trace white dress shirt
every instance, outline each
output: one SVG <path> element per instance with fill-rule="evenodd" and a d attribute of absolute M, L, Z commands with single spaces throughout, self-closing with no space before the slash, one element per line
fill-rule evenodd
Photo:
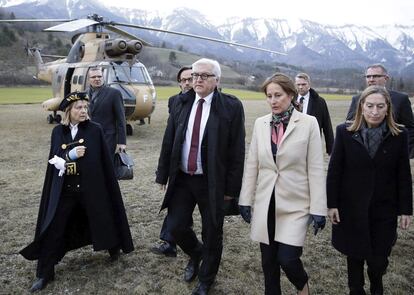
<path fill-rule="evenodd" d="M 181 169 L 183 172 L 188 173 L 188 160 L 191 143 L 191 140 L 193 128 L 198 102 L 201 98 L 197 93 L 193 104 L 189 118 L 182 151 L 181 158 Z M 212 92 L 207 96 L 203 98 L 205 101 L 203 104 L 202 114 L 201 119 L 200 126 L 199 147 L 197 153 L 197 169 L 194 174 L 203 174 L 201 162 L 201 145 L 206 125 L 209 115 L 211 107 L 211 104 L 214 92 Z"/>
<path fill-rule="evenodd" d="M 304 97 L 303 104 L 302 113 L 307 114 L 308 105 L 309 103 L 310 95 L 309 91 L 305 94 L 307 95 L 302 96 L 299 94 L 297 99 L 297 103 L 301 102 L 300 101 L 300 98 L 303 97 Z"/>
<path fill-rule="evenodd" d="M 74 140 L 74 138 L 75 138 L 78 131 L 78 124 L 73 125 L 71 122 L 69 126 L 71 131 L 72 140 Z"/>

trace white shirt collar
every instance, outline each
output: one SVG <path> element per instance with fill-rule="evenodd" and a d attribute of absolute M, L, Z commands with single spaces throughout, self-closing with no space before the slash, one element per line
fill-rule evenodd
<path fill-rule="evenodd" d="M 297 100 L 299 103 L 300 98 L 303 97 L 304 97 L 304 101 L 308 101 L 310 96 L 310 92 L 308 91 L 305 95 L 301 96 L 303 95 L 298 94 Z"/>
<path fill-rule="evenodd" d="M 69 125 L 71 132 L 72 139 L 74 139 L 75 138 L 78 131 L 78 124 L 80 123 L 74 124 L 70 123 Z"/>
<path fill-rule="evenodd" d="M 210 94 L 203 98 L 205 100 L 204 104 L 211 104 L 214 93 L 214 91 L 210 93 Z M 196 92 L 195 103 L 197 104 L 199 99 L 201 99 L 201 98 Z"/>

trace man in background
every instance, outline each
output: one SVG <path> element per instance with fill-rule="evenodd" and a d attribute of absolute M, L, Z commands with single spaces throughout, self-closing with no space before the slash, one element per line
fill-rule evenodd
<path fill-rule="evenodd" d="M 104 132 L 105 139 L 108 147 L 111 154 L 113 154 L 117 151 L 126 149 L 126 121 L 122 95 L 119 90 L 110 87 L 105 85 L 102 71 L 99 67 L 94 67 L 89 69 L 88 75 L 89 87 L 87 90 L 90 100 L 89 109 L 91 120 L 100 124 Z"/>
<path fill-rule="evenodd" d="M 163 255 L 170 257 L 176 257 L 177 253 L 176 242 L 169 229 L 169 214 L 167 213 L 162 226 L 160 234 L 160 238 L 162 242 L 155 245 L 151 248 L 151 251 L 156 254 Z M 193 83 L 193 79 L 191 75 L 192 71 L 192 66 L 184 66 L 177 72 L 177 81 L 181 90 L 179 94 L 170 97 L 168 101 L 168 112 L 170 113 L 172 107 L 178 98 L 180 94 L 183 94 L 192 89 Z M 189 226 L 193 225 L 191 219 L 191 223 Z"/>
<path fill-rule="evenodd" d="M 325 140 L 326 153 L 330 155 L 333 147 L 334 137 L 330 116 L 328 108 L 326 102 L 311 86 L 310 76 L 305 73 L 298 73 L 295 78 L 295 82 L 298 93 L 297 101 L 303 113 L 316 117 L 318 122 L 321 133 L 323 133 Z"/>
<path fill-rule="evenodd" d="M 394 119 L 397 123 L 402 124 L 407 128 L 409 136 L 409 144 L 410 158 L 414 158 L 414 118 L 412 110 L 410 101 L 407 94 L 392 90 L 387 89 L 391 97 L 391 101 L 393 110 Z M 385 87 L 389 79 L 389 76 L 386 68 L 381 64 L 374 64 L 367 67 L 365 73 L 366 85 L 369 86 L 375 85 Z M 352 96 L 352 101 L 347 114 L 346 120 L 354 120 L 355 114 L 360 95 Z"/>

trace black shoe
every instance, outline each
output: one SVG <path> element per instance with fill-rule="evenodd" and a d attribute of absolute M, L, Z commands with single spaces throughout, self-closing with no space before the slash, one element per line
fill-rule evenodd
<path fill-rule="evenodd" d="M 154 246 L 151 248 L 149 249 L 155 254 L 168 256 L 166 257 L 176 257 L 177 255 L 177 251 L 176 244 L 170 243 L 166 241 L 164 241 L 160 244 L 158 244 Z"/>
<path fill-rule="evenodd" d="M 192 293 L 192 295 L 206 295 L 208 294 L 212 284 L 210 284 L 203 282 L 198 282 Z"/>
<path fill-rule="evenodd" d="M 198 274 L 199 270 L 200 258 L 194 258 L 196 259 L 191 258 L 190 259 L 185 269 L 184 274 L 184 279 L 186 282 L 190 282 L 193 281 Z"/>
<path fill-rule="evenodd" d="M 108 250 L 110 257 L 111 262 L 115 262 L 114 261 L 118 260 L 121 254 L 120 252 L 120 248 L 119 247 L 116 247 L 112 248 Z"/>
<path fill-rule="evenodd" d="M 371 294 L 372 295 L 383 295 L 384 293 L 383 289 L 382 280 L 381 281 L 379 284 L 375 285 L 371 284 L 370 290 Z"/>
<path fill-rule="evenodd" d="M 358 289 L 350 289 L 350 293 L 348 294 L 353 295 L 366 295 L 366 293 L 364 289 L 362 288 Z"/>
<path fill-rule="evenodd" d="M 35 282 L 33 284 L 30 289 L 30 293 L 31 291 L 33 293 L 41 290 L 44 289 L 49 282 L 54 280 L 54 277 L 52 277 L 48 279 L 46 278 L 37 278 Z"/>

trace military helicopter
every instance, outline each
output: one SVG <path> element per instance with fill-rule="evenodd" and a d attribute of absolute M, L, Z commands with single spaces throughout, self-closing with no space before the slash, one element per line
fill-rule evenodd
<path fill-rule="evenodd" d="M 89 87 L 87 76 L 89 69 L 97 66 L 102 68 L 106 84 L 121 91 L 124 103 L 127 122 L 126 129 L 128 136 L 133 134 L 133 121 L 148 118 L 149 122 L 156 103 L 156 92 L 150 76 L 146 68 L 138 59 L 138 55 L 144 46 L 152 45 L 128 32 L 117 27 L 118 26 L 155 31 L 222 43 L 278 54 L 285 54 L 275 51 L 203 36 L 160 29 L 125 23 L 120 23 L 109 21 L 105 21 L 103 17 L 96 14 L 92 14 L 82 19 L 24 19 L 0 20 L 0 22 L 62 22 L 62 24 L 47 28 L 43 31 L 56 32 L 74 32 L 85 28 L 86 32 L 75 34 L 72 38 L 73 45 L 67 57 L 63 57 L 51 62 L 44 63 L 42 58 L 48 55 L 41 55 L 39 48 L 26 48 L 28 54 L 34 57 L 38 79 L 52 84 L 53 97 L 43 102 L 42 106 L 45 111 L 53 112 L 46 117 L 49 124 L 61 122 L 61 115 L 57 113 L 58 107 L 65 95 L 74 91 L 83 91 Z M 126 38 L 112 38 L 104 29 L 115 33 Z"/>

